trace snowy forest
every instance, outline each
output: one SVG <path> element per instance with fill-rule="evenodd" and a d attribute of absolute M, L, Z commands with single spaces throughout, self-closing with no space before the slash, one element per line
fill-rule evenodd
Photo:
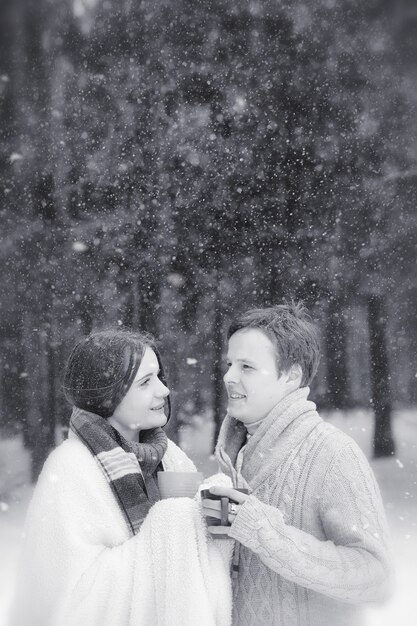
<path fill-rule="evenodd" d="M 303 300 L 320 326 L 323 358 L 311 395 L 320 409 L 373 408 L 375 413 L 374 456 L 392 455 L 396 444 L 390 428 L 391 410 L 417 404 L 417 275 L 415 269 L 417 234 L 417 8 L 413 0 L 175 0 L 2 0 L 0 11 L 0 209 L 1 221 L 0 432 L 22 435 L 33 459 L 32 475 L 35 479 L 60 427 L 66 426 L 70 412 L 61 390 L 63 363 L 76 340 L 93 329 L 117 326 L 146 329 L 156 335 L 167 363 L 174 413 L 170 436 L 199 414 L 219 422 L 225 412 L 222 383 L 225 332 L 231 316 L 252 306 L 263 306 L 294 298 Z"/>

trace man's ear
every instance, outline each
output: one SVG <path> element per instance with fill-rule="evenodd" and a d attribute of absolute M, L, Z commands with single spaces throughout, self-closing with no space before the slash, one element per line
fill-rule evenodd
<path fill-rule="evenodd" d="M 298 388 L 301 384 L 302 376 L 302 369 L 300 365 L 298 364 L 293 364 L 288 371 L 288 376 L 287 381 L 293 383 L 294 389 Z"/>

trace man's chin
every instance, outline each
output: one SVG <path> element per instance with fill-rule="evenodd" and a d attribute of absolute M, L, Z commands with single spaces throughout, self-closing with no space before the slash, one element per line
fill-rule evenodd
<path fill-rule="evenodd" d="M 229 410 L 228 411 L 229 416 L 236 420 L 242 422 L 244 425 L 246 422 L 246 416 L 241 414 L 237 411 L 233 411 L 233 409 Z"/>

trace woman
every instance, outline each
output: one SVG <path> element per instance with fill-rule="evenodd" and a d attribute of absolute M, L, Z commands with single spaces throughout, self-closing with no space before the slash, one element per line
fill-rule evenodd
<path fill-rule="evenodd" d="M 213 594 L 219 591 L 212 587 L 212 573 L 225 575 L 224 588 L 229 584 L 217 551 L 208 551 L 196 502 L 185 499 L 160 501 L 157 480 L 157 470 L 196 471 L 193 463 L 162 431 L 170 414 L 169 391 L 165 383 L 161 360 L 152 338 L 146 334 L 121 330 L 109 330 L 94 333 L 77 344 L 69 357 L 64 378 L 64 388 L 67 399 L 74 405 L 68 438 L 49 457 L 41 473 L 28 514 L 20 580 L 18 584 L 13 623 L 20 626 L 131 626 L 169 623 L 192 624 L 195 618 L 190 611 L 183 615 L 183 606 L 191 605 L 194 597 L 206 603 L 207 624 L 227 624 L 230 618 L 211 612 Z M 183 589 L 177 589 L 174 582 L 194 570 L 192 580 L 183 578 Z M 169 596 L 173 604 L 180 601 L 179 608 L 161 609 Z M 207 553 L 206 566 L 202 566 L 200 544 Z M 187 548 L 180 548 L 184 528 L 187 534 Z"/>

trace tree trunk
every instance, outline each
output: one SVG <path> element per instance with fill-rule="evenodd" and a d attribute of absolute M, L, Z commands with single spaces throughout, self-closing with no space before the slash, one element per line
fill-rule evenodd
<path fill-rule="evenodd" d="M 370 366 L 372 397 L 372 401 L 375 417 L 373 452 L 375 458 L 395 455 L 395 448 L 391 425 L 391 403 L 390 380 L 385 328 L 386 322 L 383 298 L 378 295 L 373 295 L 368 298 L 368 318 L 370 342 Z"/>
<path fill-rule="evenodd" d="M 35 482 L 49 453 L 55 444 L 55 414 L 49 409 L 51 393 L 49 389 L 50 375 L 48 357 L 48 337 L 41 327 L 36 327 L 35 316 L 27 313 L 24 320 L 23 341 L 23 347 L 25 355 L 25 370 L 27 374 L 27 411 L 26 422 L 27 428 L 26 441 L 31 452 L 31 479 Z"/>
<path fill-rule="evenodd" d="M 58 375 L 57 344 L 57 336 L 56 321 L 54 318 L 54 308 L 51 307 L 49 328 L 48 336 L 45 335 L 45 344 L 47 375 L 47 401 L 46 410 L 49 417 L 49 435 L 48 445 L 52 448 L 55 444 L 55 434 L 57 423 L 59 424 L 57 400 L 59 380 Z"/>
<path fill-rule="evenodd" d="M 212 372 L 213 392 L 213 404 L 215 427 L 213 449 L 215 447 L 218 437 L 223 417 L 223 380 L 222 361 L 223 325 L 223 319 L 219 279 L 218 273 L 216 271 L 216 277 L 214 309 L 213 329 L 212 333 L 213 351 L 213 368 Z"/>
<path fill-rule="evenodd" d="M 155 306 L 160 300 L 161 280 L 161 276 L 156 274 L 156 270 L 152 269 L 145 273 L 139 284 L 139 296 L 140 300 L 139 311 L 139 325 L 141 329 L 146 331 L 157 337 L 158 335 L 158 322 L 159 312 Z"/>
<path fill-rule="evenodd" d="M 4 406 L 4 362 L 2 357 L 0 357 L 0 426 L 4 424 L 3 420 L 7 419 L 5 415 Z"/>
<path fill-rule="evenodd" d="M 126 326 L 131 329 L 138 330 L 140 326 L 140 306 L 141 308 L 139 289 L 138 279 L 134 278 L 131 284 L 130 293 L 128 294 L 127 303 L 123 316 L 123 321 Z"/>
<path fill-rule="evenodd" d="M 330 301 L 327 318 L 326 329 L 327 374 L 327 400 L 330 407 L 340 409 L 345 408 L 349 405 L 348 378 L 348 374 L 346 360 L 346 336 L 347 332 L 343 309 L 342 301 L 339 297 L 335 296 Z"/>
<path fill-rule="evenodd" d="M 171 391 L 170 395 L 171 409 L 171 415 L 167 426 L 165 430 L 168 437 L 177 444 L 179 444 L 179 433 L 178 410 L 178 399 L 180 396 L 178 391 L 179 379 L 179 375 L 177 363 L 172 362 L 169 368 L 168 372 L 166 372 L 168 385 Z M 162 355 L 165 365 L 166 358 Z"/>

